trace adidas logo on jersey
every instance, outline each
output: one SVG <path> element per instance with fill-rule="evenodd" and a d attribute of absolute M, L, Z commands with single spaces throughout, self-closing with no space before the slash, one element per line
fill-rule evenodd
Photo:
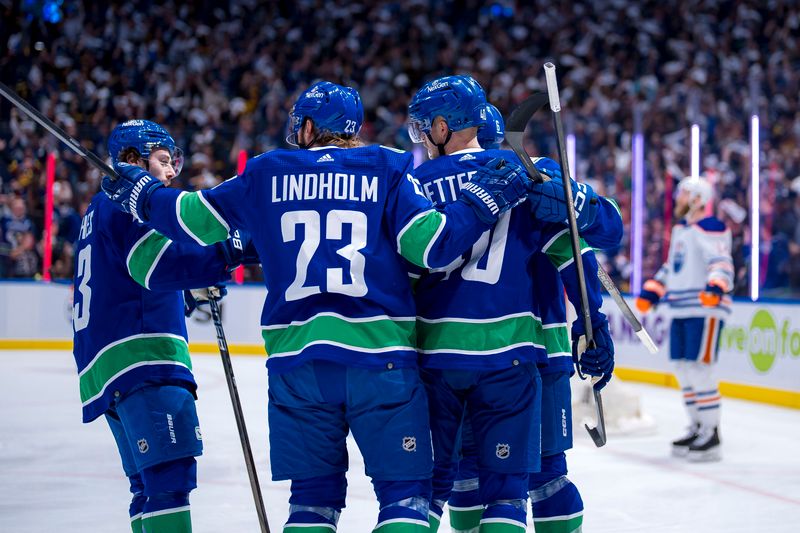
<path fill-rule="evenodd" d="M 329 154 L 325 154 L 317 160 L 318 164 L 320 162 L 333 162 L 335 161 L 333 157 Z"/>
<path fill-rule="evenodd" d="M 464 155 L 457 161 L 461 162 L 465 161 L 474 160 L 477 158 L 471 154 L 470 155 L 469 153 Z"/>

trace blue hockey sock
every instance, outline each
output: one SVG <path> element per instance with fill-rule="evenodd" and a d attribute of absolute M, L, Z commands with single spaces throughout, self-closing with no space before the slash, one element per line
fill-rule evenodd
<path fill-rule="evenodd" d="M 529 494 L 531 501 L 533 522 L 537 533 L 569 533 L 580 529 L 583 517 L 583 503 L 578 489 L 566 476 L 566 460 L 564 452 L 556 455 L 542 458 L 542 472 L 530 475 L 530 490 Z"/>
<path fill-rule="evenodd" d="M 284 533 L 329 533 L 336 530 L 338 521 L 340 514 L 338 510 L 328 507 L 319 507 L 296 505 L 291 505 L 289 516 L 283 530 Z"/>
<path fill-rule="evenodd" d="M 433 500 L 430 502 L 428 518 L 429 516 L 429 528 L 431 532 L 437 532 L 439 528 L 441 522 L 441 518 L 443 513 L 443 509 L 445 502 L 438 500 Z"/>
<path fill-rule="evenodd" d="M 192 529 L 188 493 L 164 493 L 148 497 L 142 516 L 142 533 L 191 533 Z"/>
<path fill-rule="evenodd" d="M 477 531 L 480 526 L 480 522 L 483 512 L 484 506 L 480 503 L 479 485 L 479 481 L 477 477 L 474 478 L 455 481 L 451 495 L 448 504 L 451 528 L 454 533 L 468 532 Z"/>
<path fill-rule="evenodd" d="M 130 490 L 133 495 L 129 508 L 129 511 L 132 533 L 142 533 L 142 516 L 147 498 L 143 493 L 144 489 L 144 485 L 140 474 L 137 473 L 129 477 L 131 487 Z"/>
<path fill-rule="evenodd" d="M 526 510 L 527 504 L 525 499 L 518 500 L 502 500 L 494 502 L 488 505 L 484 511 L 480 523 L 480 527 L 479 531 L 482 533 L 524 533 L 526 526 Z"/>
<path fill-rule="evenodd" d="M 421 497 L 416 496 L 392 503 L 381 508 L 378 518 L 378 523 L 374 530 L 375 533 L 410 532 L 425 531 L 429 531 L 429 506 L 428 501 Z"/>

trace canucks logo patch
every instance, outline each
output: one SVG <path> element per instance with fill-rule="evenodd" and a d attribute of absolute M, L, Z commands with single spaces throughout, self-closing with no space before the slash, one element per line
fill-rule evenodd
<path fill-rule="evenodd" d="M 464 155 L 457 161 L 461 162 L 465 161 L 474 160 L 477 158 L 471 154 L 470 155 L 469 153 Z"/>
<path fill-rule="evenodd" d="M 507 459 L 510 455 L 510 445 L 508 444 L 498 443 L 496 446 L 496 456 L 500 459 Z"/>
<path fill-rule="evenodd" d="M 140 453 L 144 454 L 148 452 L 149 450 L 149 445 L 146 439 L 142 438 L 137 441 L 137 445 L 140 452 Z"/>
<path fill-rule="evenodd" d="M 416 437 L 410 436 L 412 437 L 404 437 L 402 444 L 403 449 L 408 452 L 412 452 L 416 451 L 417 444 L 416 443 Z"/>

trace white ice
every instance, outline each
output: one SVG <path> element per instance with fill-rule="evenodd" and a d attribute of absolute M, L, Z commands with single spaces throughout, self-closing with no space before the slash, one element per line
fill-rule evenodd
<path fill-rule="evenodd" d="M 723 399 L 723 462 L 693 465 L 669 456 L 668 442 L 684 431 L 684 416 L 677 391 L 633 384 L 642 397 L 643 407 L 658 420 L 658 433 L 644 437 L 611 437 L 606 447 L 597 450 L 581 428 L 569 457 L 570 477 L 580 489 L 586 506 L 584 533 L 619 532 L 681 533 L 792 532 L 800 531 L 800 417 L 798 411 L 729 399 Z M 128 489 L 111 435 L 103 419 L 88 425 L 81 424 L 76 371 L 70 352 L 0 352 L 0 492 L 0 532 L 130 532 L 127 515 Z M 258 528 L 242 454 L 219 357 L 202 355 L 194 357 L 195 373 L 200 386 L 199 413 L 204 436 L 205 454 L 199 460 L 199 487 L 191 496 L 194 532 L 257 532 Z M 278 533 L 287 515 L 288 483 L 270 481 L 266 421 L 266 374 L 263 357 L 234 357 L 234 364 L 272 531 Z M 351 461 L 347 506 L 342 515 L 339 532 L 370 532 L 377 515 L 377 506 L 357 448 L 350 441 Z M 440 531 L 450 531 L 445 522 Z"/>

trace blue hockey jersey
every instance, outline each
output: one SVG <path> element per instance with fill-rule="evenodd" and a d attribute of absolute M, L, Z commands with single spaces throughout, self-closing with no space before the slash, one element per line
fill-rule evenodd
<path fill-rule="evenodd" d="M 77 366 L 84 423 L 92 421 L 106 411 L 113 399 L 144 383 L 180 383 L 193 391 L 197 388 L 192 374 L 187 342 L 182 289 L 211 286 L 229 277 L 221 249 L 173 243 L 149 227 L 136 223 L 130 215 L 118 211 L 101 191 L 92 200 L 82 220 L 76 251 L 73 307 L 74 355 Z"/>
<path fill-rule="evenodd" d="M 428 271 L 416 284 L 418 315 L 418 343 L 422 364 L 430 367 L 480 369 L 505 367 L 517 361 L 533 361 L 544 365 L 549 359 L 569 362 L 569 342 L 562 295 L 549 293 L 545 285 L 560 273 L 573 302 L 580 302 L 568 230 L 563 226 L 536 221 L 524 205 L 503 215 L 492 229 L 484 233 L 468 254 L 443 269 Z M 497 156 L 520 163 L 513 151 L 469 149 L 426 162 L 416 169 L 416 174 L 427 196 L 437 205 L 446 205 L 454 200 L 461 186 L 470 179 L 478 167 Z M 604 199 L 592 229 L 609 225 L 595 241 L 606 247 L 618 244 L 621 233 L 621 220 L 616 205 Z M 588 285 L 591 309 L 598 310 L 602 301 L 597 276 L 589 276 Z M 591 249 L 583 242 L 582 247 L 585 268 L 588 273 L 596 272 L 597 264 Z M 533 264 L 536 257 L 543 255 L 550 261 L 548 268 Z M 555 299 L 550 309 L 548 300 Z"/>
<path fill-rule="evenodd" d="M 325 359 L 364 367 L 416 366 L 416 311 L 403 258 L 423 267 L 444 267 L 471 246 L 489 226 L 481 222 L 466 202 L 455 202 L 441 212 L 433 208 L 413 174 L 412 155 L 378 145 L 343 149 L 330 146 L 306 150 L 277 150 L 251 159 L 243 173 L 208 191 L 182 194 L 168 189 L 155 191 L 151 198 L 151 224 L 171 238 L 209 244 L 226 238 L 231 225 L 249 232 L 262 262 L 267 294 L 261 318 L 262 330 L 270 371 L 285 371 L 310 359 Z"/>

